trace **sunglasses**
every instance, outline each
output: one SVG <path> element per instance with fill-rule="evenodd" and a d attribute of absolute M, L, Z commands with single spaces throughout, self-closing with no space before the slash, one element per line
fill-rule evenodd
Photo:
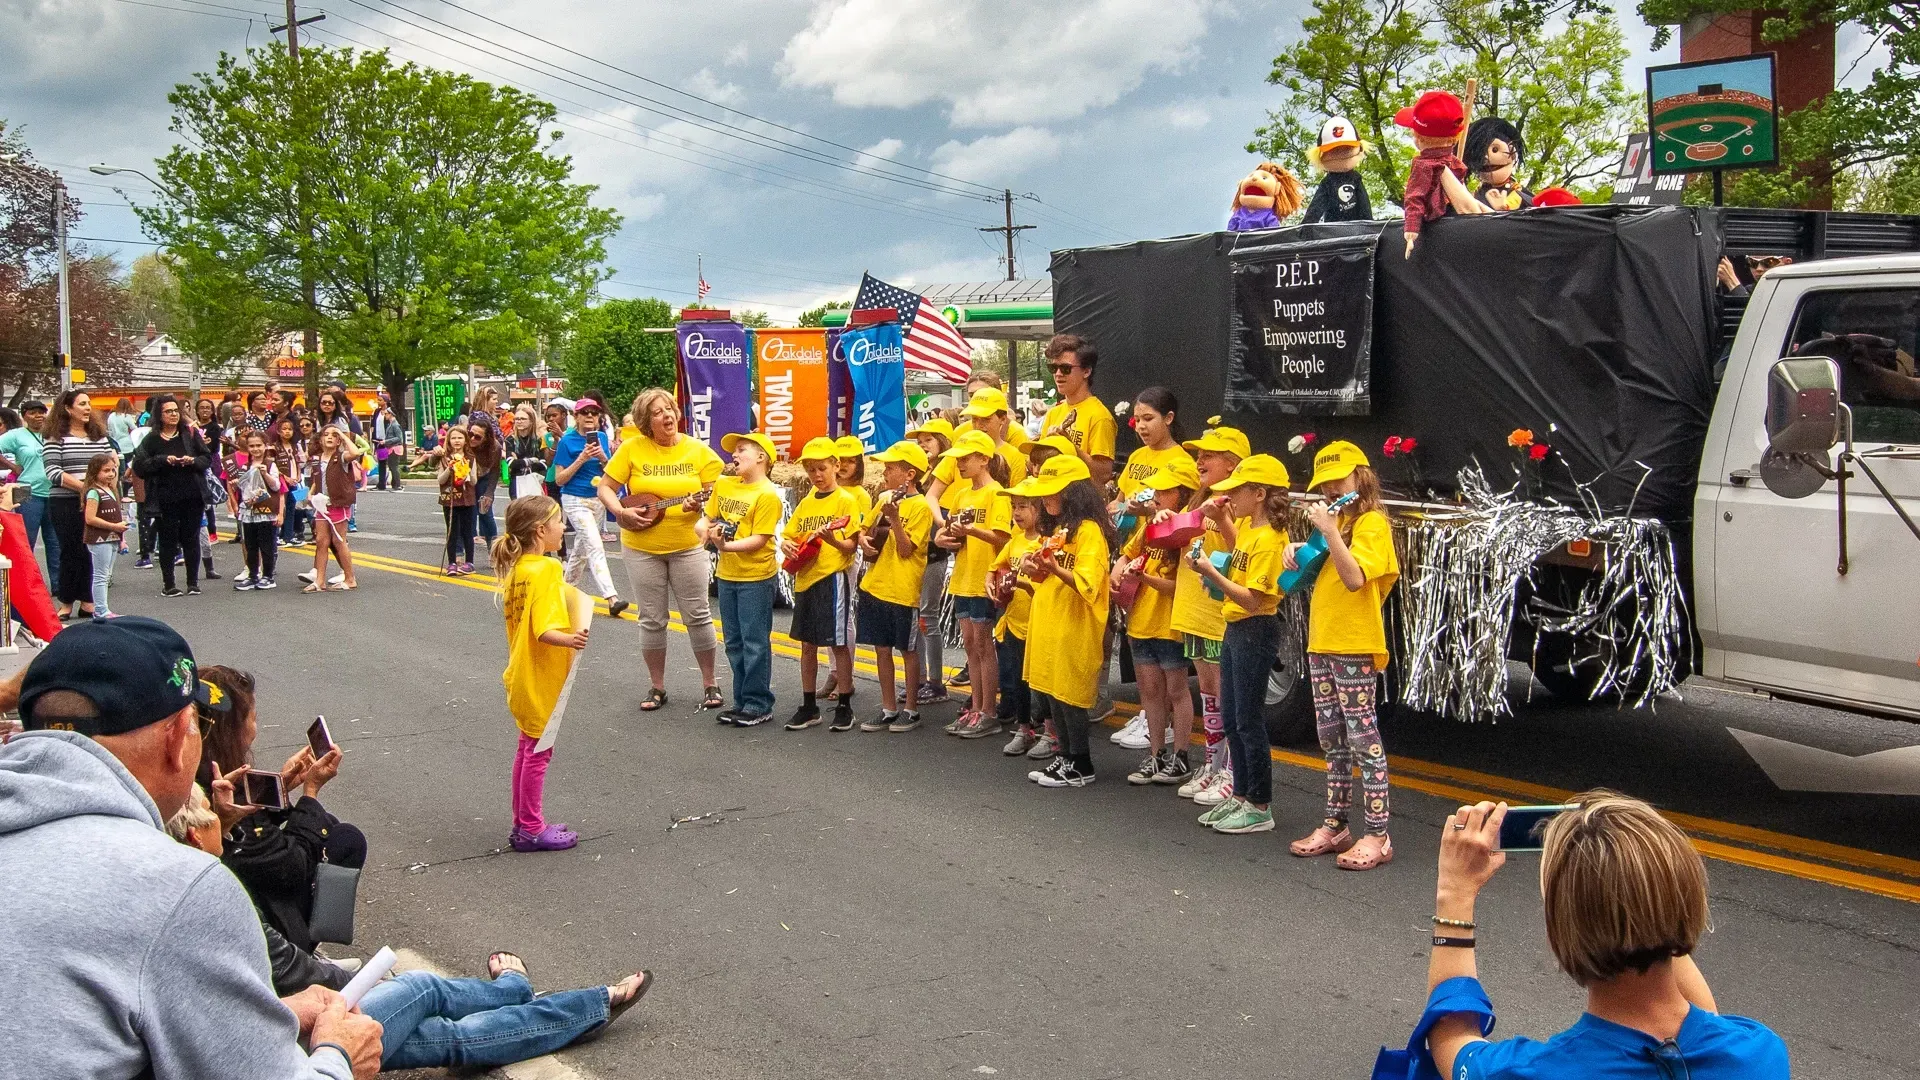
<path fill-rule="evenodd" d="M 1050 364 L 1048 366 L 1052 373 L 1056 375 L 1063 375 L 1078 370 L 1078 366 L 1073 364 Z"/>

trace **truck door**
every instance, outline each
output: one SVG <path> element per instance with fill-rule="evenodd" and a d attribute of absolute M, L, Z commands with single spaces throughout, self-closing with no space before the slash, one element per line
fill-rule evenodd
<path fill-rule="evenodd" d="M 1782 281 L 1755 338 L 1755 353 L 1743 374 L 1725 461 L 1729 476 L 1703 478 L 1719 484 L 1713 526 L 1713 614 L 1701 624 L 1712 674 L 1782 692 L 1920 716 L 1920 542 L 1856 465 L 1847 486 L 1848 572 L 1839 573 L 1838 488 L 1832 480 L 1810 497 L 1790 500 L 1771 493 L 1757 477 L 1765 446 L 1766 385 L 1773 359 L 1798 352 L 1823 335 L 1865 334 L 1880 339 L 1862 356 L 1839 361 L 1842 399 L 1852 410 L 1854 448 L 1913 518 L 1920 515 L 1920 426 L 1920 384 L 1913 357 L 1920 352 L 1920 287 L 1874 287 L 1872 274 L 1843 278 Z"/>

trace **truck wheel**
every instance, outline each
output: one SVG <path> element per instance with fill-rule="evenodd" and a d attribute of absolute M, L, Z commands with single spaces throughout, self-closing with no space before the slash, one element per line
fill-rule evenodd
<path fill-rule="evenodd" d="M 1270 740 L 1276 746 L 1319 745 L 1310 683 L 1303 665 L 1295 666 L 1293 659 L 1282 657 L 1270 672 L 1266 698 L 1265 718 Z"/>
<path fill-rule="evenodd" d="M 1592 657 L 1592 650 L 1580 648 L 1578 643 L 1570 634 L 1551 633 L 1540 635 L 1532 674 L 1557 700 L 1569 704 L 1581 704 L 1591 702 L 1601 674 L 1601 664 Z M 1574 661 L 1577 656 L 1586 656 L 1587 662 L 1576 666 Z"/>

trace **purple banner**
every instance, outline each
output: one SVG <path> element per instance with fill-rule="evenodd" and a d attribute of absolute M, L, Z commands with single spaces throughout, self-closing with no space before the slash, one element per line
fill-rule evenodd
<path fill-rule="evenodd" d="M 854 392 L 852 377 L 840 344 L 843 332 L 842 328 L 830 328 L 827 332 L 829 361 L 828 368 L 828 392 L 829 400 L 828 435 L 837 438 L 853 433 L 852 421 Z"/>
<path fill-rule="evenodd" d="M 731 322 L 681 322 L 677 328 L 677 341 L 684 384 L 678 389 L 687 411 L 687 432 L 708 444 L 719 453 L 724 434 L 753 431 L 752 404 L 754 396 L 749 374 L 747 330 L 740 324 Z"/>

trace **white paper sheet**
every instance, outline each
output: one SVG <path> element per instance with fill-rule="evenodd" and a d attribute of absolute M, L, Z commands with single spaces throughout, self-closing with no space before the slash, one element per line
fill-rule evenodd
<path fill-rule="evenodd" d="M 570 698 L 573 685 L 584 659 L 584 650 L 574 660 L 553 711 L 535 747 L 535 753 L 547 751 L 553 747 Z M 590 627 L 594 611 L 593 597 L 568 585 L 567 596 L 572 626 L 576 632 Z"/>

